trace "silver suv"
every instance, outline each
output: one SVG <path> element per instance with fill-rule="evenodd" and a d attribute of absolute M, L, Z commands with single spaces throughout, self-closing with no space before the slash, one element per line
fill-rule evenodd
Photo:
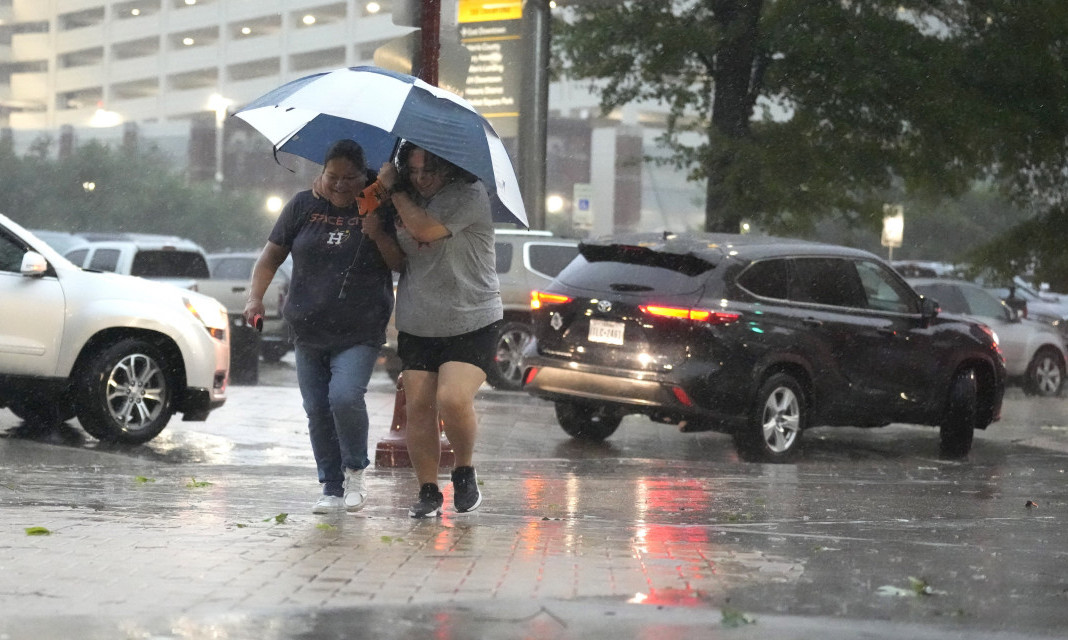
<path fill-rule="evenodd" d="M 230 347 L 226 309 L 211 297 L 141 278 L 84 270 L 68 261 L 43 241 L 0 214 L 0 346 L 0 408 L 6 407 L 32 427 L 47 426 L 76 416 L 85 431 L 100 440 L 128 443 L 144 443 L 160 433 L 174 413 L 182 413 L 185 421 L 202 421 L 226 400 Z"/>
<path fill-rule="evenodd" d="M 558 237 L 547 231 L 529 231 L 496 229 L 496 267 L 504 309 L 504 320 L 497 338 L 496 365 L 489 373 L 487 382 L 495 388 L 503 390 L 518 390 L 522 388 L 522 373 L 521 360 L 523 352 L 533 335 L 530 302 L 531 291 L 544 287 L 577 255 L 578 240 Z M 387 329 L 387 344 L 383 350 L 387 372 L 395 381 L 400 372 L 400 362 L 396 355 L 396 331 L 392 317 Z"/>

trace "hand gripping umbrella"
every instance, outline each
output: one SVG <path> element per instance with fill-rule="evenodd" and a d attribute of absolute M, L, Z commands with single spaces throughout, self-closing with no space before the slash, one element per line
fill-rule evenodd
<path fill-rule="evenodd" d="M 472 173 L 482 181 L 491 197 L 494 221 L 529 225 L 513 167 L 502 142 L 486 119 L 460 96 L 428 84 L 412 76 L 369 66 L 360 66 L 311 75 L 287 83 L 258 98 L 235 113 L 271 141 L 276 152 L 290 153 L 320 163 L 332 144 L 343 137 L 355 140 L 363 147 L 370 169 L 390 160 L 399 140 L 407 140 Z"/>

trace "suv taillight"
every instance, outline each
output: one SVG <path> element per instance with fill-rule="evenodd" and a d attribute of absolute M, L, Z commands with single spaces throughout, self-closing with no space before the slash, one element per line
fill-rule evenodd
<path fill-rule="evenodd" d="M 531 290 L 531 309 L 536 310 L 551 304 L 563 304 L 571 301 L 571 297 L 563 295 L 542 292 Z"/>
<path fill-rule="evenodd" d="M 640 305 L 639 309 L 644 313 L 652 316 L 690 320 L 700 322 L 706 322 L 710 324 L 725 324 L 735 321 L 741 316 L 737 313 L 719 312 L 706 309 L 701 309 L 674 307 L 655 305 Z"/>

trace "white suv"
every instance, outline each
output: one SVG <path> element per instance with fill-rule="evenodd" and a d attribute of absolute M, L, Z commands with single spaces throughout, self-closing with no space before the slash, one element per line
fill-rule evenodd
<path fill-rule="evenodd" d="M 211 297 L 141 278 L 81 270 L 25 229 L 0 213 L 0 349 L 0 403 L 32 426 L 64 421 L 76 416 L 87 433 L 106 442 L 143 443 L 159 434 L 174 413 L 182 413 L 185 421 L 202 421 L 226 400 L 230 346 L 226 309 Z"/>
<path fill-rule="evenodd" d="M 120 233 L 116 234 L 82 234 L 90 240 L 85 244 L 66 250 L 63 255 L 74 264 L 91 270 L 112 272 L 163 281 L 182 288 L 197 290 L 200 280 L 210 278 L 210 273 L 206 251 L 193 241 L 180 237 L 149 234 Z"/>

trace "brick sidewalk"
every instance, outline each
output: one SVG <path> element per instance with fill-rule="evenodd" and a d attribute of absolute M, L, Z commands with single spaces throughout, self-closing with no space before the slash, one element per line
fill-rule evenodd
<path fill-rule="evenodd" d="M 1065 510 L 1062 455 L 1049 466 L 1027 449 L 991 449 L 993 459 L 964 467 L 878 454 L 864 464 L 813 461 L 794 466 L 745 465 L 730 460 L 723 436 L 666 434 L 664 450 L 686 450 L 674 460 L 633 457 L 660 442 L 649 431 L 620 437 L 616 443 L 576 448 L 551 431 L 551 412 L 522 410 L 528 399 L 487 394 L 479 401 L 485 435 L 479 467 L 486 503 L 476 514 L 453 515 L 448 490 L 444 518 L 414 521 L 405 512 L 417 488 L 410 469 L 368 469 L 369 506 L 359 514 L 310 515 L 317 488 L 295 389 L 261 388 L 235 391 L 232 403 L 206 424 L 174 423 L 152 446 L 119 452 L 0 438 L 0 639 L 62 637 L 79 623 L 101 626 L 100 637 L 213 637 L 216 621 L 237 637 L 328 637 L 242 633 L 239 621 L 316 618 L 361 619 L 381 609 L 407 620 L 418 610 L 429 616 L 476 608 L 484 620 L 515 613 L 499 631 L 471 637 L 696 638 L 721 625 L 721 611 L 752 609 L 783 637 L 805 637 L 819 615 L 856 620 L 887 619 L 898 625 L 869 637 L 925 637 L 926 631 L 903 635 L 905 623 L 960 626 L 965 638 L 999 630 L 1038 633 L 1068 625 L 1063 603 L 1066 549 L 1060 517 Z M 945 597 L 909 601 L 877 596 L 880 585 L 908 586 L 907 576 L 923 571 L 950 591 Z M 691 612 L 664 628 L 637 619 L 623 637 L 617 624 L 598 625 L 596 616 L 634 617 L 627 602 L 650 604 L 638 618 L 683 605 Z M 394 405 L 387 386 L 370 396 L 375 442 L 384 434 Z M 1043 498 L 1045 513 L 1023 512 L 1015 503 L 1022 490 Z M 550 601 L 580 617 L 561 619 L 538 609 Z M 880 431 L 890 440 L 926 436 L 926 431 Z M 804 614 L 806 623 L 774 623 L 776 613 Z M 997 483 L 997 493 L 977 501 L 972 489 Z M 764 637 L 754 627 L 730 631 L 732 638 Z M 917 521 L 922 505 L 935 505 L 940 517 Z M 1004 468 L 1031 468 L 1027 477 L 1006 478 Z M 117 634 L 128 623 L 157 635 Z M 52 535 L 28 536 L 27 527 L 46 527 Z M 566 603 L 587 603 L 587 617 Z M 198 631 L 178 634 L 178 622 Z"/>

